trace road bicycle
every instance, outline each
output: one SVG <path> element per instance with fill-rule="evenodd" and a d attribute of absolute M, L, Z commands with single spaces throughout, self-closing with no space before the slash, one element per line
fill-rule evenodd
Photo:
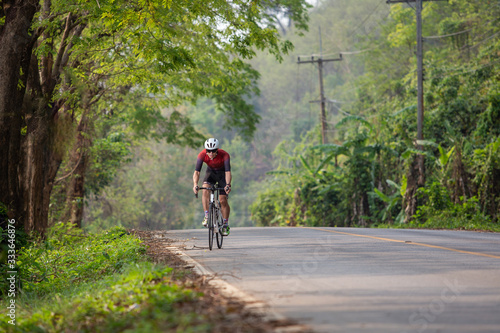
<path fill-rule="evenodd" d="M 219 197 L 219 190 L 223 190 L 225 189 L 214 186 L 212 187 L 196 187 L 200 190 L 209 190 L 210 194 L 208 216 L 209 245 L 209 249 L 212 250 L 213 246 L 213 240 L 215 236 L 219 250 L 222 246 L 223 241 L 223 237 L 222 231 L 224 223 L 220 204 Z M 198 197 L 197 193 L 195 197 Z"/>

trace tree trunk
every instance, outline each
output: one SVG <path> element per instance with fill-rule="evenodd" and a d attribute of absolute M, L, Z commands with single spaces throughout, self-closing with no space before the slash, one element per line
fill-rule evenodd
<path fill-rule="evenodd" d="M 89 131 L 91 125 L 91 121 L 89 118 L 90 107 L 86 106 L 77 129 L 77 138 L 70 157 L 71 161 L 69 165 L 73 166 L 72 174 L 67 188 L 66 197 L 66 211 L 64 215 L 64 221 L 69 221 L 81 228 L 84 207 L 83 203 L 84 195 L 85 176 L 87 169 L 90 155 L 89 154 L 89 149 L 92 143 L 90 138 Z"/>
<path fill-rule="evenodd" d="M 30 232 L 34 231 L 43 236 L 48 226 L 48 213 L 50 202 L 50 196 L 53 187 L 53 183 L 62 160 L 62 149 L 58 149 L 59 142 L 57 142 L 56 129 L 57 125 L 50 109 L 43 98 L 35 97 L 34 104 L 27 103 L 25 112 L 28 123 L 26 135 L 22 145 L 23 159 L 22 163 L 23 171 L 21 175 L 21 185 L 24 219 L 24 226 L 26 231 Z M 27 95 L 26 100 L 30 100 Z"/>
<path fill-rule="evenodd" d="M 468 175 L 462 160 L 462 154 L 460 145 L 457 144 L 456 146 L 453 163 L 453 179 L 454 181 L 452 191 L 452 199 L 455 204 L 466 201 L 472 197 L 472 192 L 470 186 L 470 179 Z"/>
<path fill-rule="evenodd" d="M 407 186 L 405 194 L 403 200 L 403 204 L 405 208 L 405 222 L 409 222 L 411 220 L 412 216 L 416 214 L 418 206 L 417 195 L 417 191 L 419 187 L 425 186 L 425 177 L 424 156 L 419 154 L 414 159 L 411 164 L 407 174 Z"/>
<path fill-rule="evenodd" d="M 20 0 L 9 0 L 1 2 L 3 6 L 0 10 L 0 17 L 5 17 L 5 22 L 0 28 L 0 157 L 0 201 L 7 206 L 9 217 L 21 222 L 26 218 L 23 212 L 22 195 L 20 180 L 22 161 L 21 149 L 22 141 L 21 131 L 24 126 L 22 109 L 23 101 L 33 46 L 36 38 L 30 29 L 33 18 L 39 7 L 38 1 Z"/>
<path fill-rule="evenodd" d="M 364 191 L 363 191 L 361 195 L 361 199 L 360 206 L 362 210 L 359 219 L 359 225 L 366 227 L 367 223 L 364 217 L 368 217 L 371 216 L 370 208 L 369 204 L 368 193 Z"/>
<path fill-rule="evenodd" d="M 59 114 L 59 110 L 64 103 L 63 99 L 52 103 L 57 84 L 61 78 L 61 70 L 66 65 L 68 46 L 72 17 L 68 14 L 65 30 L 60 43 L 55 63 L 52 59 L 52 51 L 38 58 L 33 52 L 34 46 L 42 30 L 31 31 L 33 17 L 40 9 L 38 1 L 6 0 L 0 10 L 0 17 L 5 16 L 5 24 L 0 27 L 0 157 L 0 201 L 6 204 L 9 211 L 9 216 L 23 224 L 27 233 L 36 232 L 43 236 L 48 225 L 48 213 L 53 183 L 64 154 L 64 141 L 68 139 L 65 133 L 67 122 L 64 116 Z M 49 18 L 51 9 L 51 1 L 45 0 L 41 18 Z M 79 25 L 74 34 L 81 33 L 82 29 Z M 44 38 L 54 38 L 45 32 Z"/>

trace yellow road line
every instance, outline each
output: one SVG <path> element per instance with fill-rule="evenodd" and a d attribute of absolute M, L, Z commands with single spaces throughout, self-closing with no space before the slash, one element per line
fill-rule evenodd
<path fill-rule="evenodd" d="M 487 257 L 496 259 L 500 259 L 500 256 L 475 252 L 461 250 L 423 243 L 413 242 L 406 241 L 387 238 L 378 237 L 374 236 L 362 235 L 351 233 L 325 229 L 308 227 L 302 227 L 307 229 L 319 230 L 333 233 L 342 234 L 353 236 L 380 240 L 401 243 L 405 243 L 411 245 L 423 246 L 426 247 L 439 249 L 468 254 Z"/>

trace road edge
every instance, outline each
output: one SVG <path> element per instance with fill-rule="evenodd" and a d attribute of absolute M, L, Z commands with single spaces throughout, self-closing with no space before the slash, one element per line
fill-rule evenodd
<path fill-rule="evenodd" d="M 187 263 L 187 267 L 192 269 L 199 275 L 210 277 L 208 283 L 219 290 L 224 296 L 237 299 L 243 302 L 246 310 L 261 317 L 265 321 L 270 322 L 285 321 L 292 322 L 289 318 L 274 310 L 265 302 L 254 297 L 237 288 L 229 283 L 219 278 L 177 247 L 173 246 L 167 246 L 166 249 L 180 257 L 180 259 Z M 276 333 L 313 332 L 306 325 L 294 323 L 294 324 L 283 327 L 278 327 L 273 331 Z"/>

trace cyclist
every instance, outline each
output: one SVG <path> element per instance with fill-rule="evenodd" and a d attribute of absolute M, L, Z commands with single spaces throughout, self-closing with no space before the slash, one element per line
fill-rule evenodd
<path fill-rule="evenodd" d="M 198 184 L 203 163 L 207 164 L 207 169 L 203 180 L 203 184 L 207 184 L 213 187 L 218 181 L 218 186 L 225 189 L 219 191 L 219 196 L 224 223 L 222 233 L 225 236 L 229 235 L 230 230 L 228 221 L 230 212 L 230 207 L 228 203 L 227 196 L 231 190 L 231 183 L 232 177 L 230 167 L 230 155 L 225 151 L 219 148 L 219 141 L 213 137 L 206 140 L 204 145 L 205 149 L 198 154 L 195 170 L 193 176 L 193 190 L 196 195 L 198 192 Z M 207 227 L 208 223 L 208 215 L 210 192 L 205 190 L 202 195 L 202 202 L 205 213 L 205 216 L 203 222 L 203 226 Z"/>

